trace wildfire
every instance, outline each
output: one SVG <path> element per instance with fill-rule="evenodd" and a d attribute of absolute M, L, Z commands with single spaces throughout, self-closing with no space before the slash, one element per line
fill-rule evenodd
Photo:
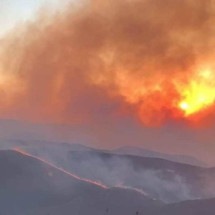
<path fill-rule="evenodd" d="M 215 101 L 215 81 L 214 76 L 212 72 L 212 70 L 208 69 L 207 70 L 203 70 L 198 72 L 190 81 L 187 85 L 182 88 L 180 93 L 181 93 L 182 100 L 178 103 L 179 108 L 183 111 L 185 116 L 188 117 L 199 112 L 201 112 L 209 108 Z"/>
<path fill-rule="evenodd" d="M 20 148 L 14 148 L 13 151 L 17 152 L 23 155 L 34 158 L 46 164 L 51 167 L 53 167 L 53 168 L 58 170 L 72 177 L 81 181 L 83 181 L 89 183 L 90 183 L 99 187 L 103 189 L 108 189 L 108 187 L 100 182 L 91 180 L 89 179 L 80 177 L 70 172 L 69 172 L 62 168 L 57 166 L 50 162 L 37 156 L 31 154 Z"/>
<path fill-rule="evenodd" d="M 123 70 L 118 71 L 116 78 L 117 93 L 123 97 L 126 103 L 137 107 L 138 114 L 145 125 L 146 124 L 159 124 L 164 121 L 166 117 L 177 118 L 183 118 L 189 120 L 197 118 L 193 116 L 199 116 L 200 112 L 202 116 L 208 113 L 209 108 L 212 107 L 215 102 L 215 78 L 212 67 L 210 69 L 206 66 L 199 66 L 194 68 L 186 74 L 182 72 L 182 76 L 174 73 L 171 77 L 161 73 L 153 75 L 148 78 L 144 77 L 138 77 L 133 74 L 122 69 Z"/>

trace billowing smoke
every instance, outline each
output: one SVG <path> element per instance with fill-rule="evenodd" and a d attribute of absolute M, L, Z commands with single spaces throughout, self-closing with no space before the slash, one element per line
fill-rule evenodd
<path fill-rule="evenodd" d="M 49 15 L 49 9 L 41 11 L 37 19 L 17 27 L 5 37 L 1 39 L 0 57 L 0 90 L 1 102 L 0 113 L 3 117 L 31 119 L 40 121 L 78 123 L 104 121 L 104 118 L 115 118 L 127 115 L 136 115 L 145 124 L 150 125 L 157 124 L 170 119 L 185 119 L 189 117 L 195 121 L 213 112 L 215 81 L 213 68 L 214 44 L 215 0 L 162 0 L 116 0 L 89 0 L 80 2 L 75 6 L 73 4 L 56 14 Z"/>

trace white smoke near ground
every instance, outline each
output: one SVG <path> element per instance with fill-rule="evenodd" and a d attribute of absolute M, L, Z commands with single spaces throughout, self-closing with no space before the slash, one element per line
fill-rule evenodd
<path fill-rule="evenodd" d="M 116 187 L 134 190 L 150 198 L 160 200 L 167 203 L 183 201 L 186 200 L 199 198 L 200 197 L 193 193 L 191 187 L 180 174 L 170 169 L 156 169 L 158 170 L 147 168 L 137 168 L 132 164 L 130 160 L 122 156 L 114 156 L 110 154 L 97 154 L 98 151 L 91 151 L 81 147 L 77 152 L 77 145 L 76 147 L 76 151 L 73 151 L 71 144 L 61 144 L 59 145 L 54 145 L 39 147 L 36 146 L 32 147 L 23 147 L 23 149 L 34 155 L 42 158 L 65 170 L 85 178 L 100 182 L 108 187 Z"/>
<path fill-rule="evenodd" d="M 96 156 L 81 162 L 77 160 L 77 168 L 80 174 L 85 174 L 89 177 L 94 177 L 100 180 L 110 186 L 122 187 L 125 186 L 133 187 L 142 191 L 152 198 L 158 199 L 167 202 L 182 201 L 187 199 L 191 199 L 195 198 L 191 193 L 191 191 L 189 187 L 181 176 L 176 173 L 173 173 L 170 178 L 163 178 L 163 170 L 143 169 L 137 169 L 125 158 L 112 158 L 108 161 Z"/>

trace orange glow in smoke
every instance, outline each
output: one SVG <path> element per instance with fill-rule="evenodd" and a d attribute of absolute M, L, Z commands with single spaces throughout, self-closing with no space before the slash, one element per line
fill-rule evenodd
<path fill-rule="evenodd" d="M 204 111 L 214 104 L 215 100 L 215 85 L 214 76 L 212 72 L 212 70 L 208 69 L 207 70 L 203 70 L 197 73 L 180 92 L 181 94 L 182 99 L 179 103 L 179 107 L 184 113 L 185 117 L 189 117 L 191 115 Z"/>
<path fill-rule="evenodd" d="M 168 76 L 165 74 L 157 73 L 148 77 L 142 77 L 122 69 L 116 72 L 116 81 L 117 91 L 116 93 L 124 98 L 125 102 L 131 105 L 136 106 L 138 114 L 144 124 L 159 124 L 164 121 L 166 117 L 175 118 L 175 119 L 182 118 L 187 120 L 191 120 L 200 113 L 207 113 L 208 109 L 214 105 L 215 99 L 215 79 L 212 68 L 195 68 L 186 75 L 185 73 L 173 74 Z M 103 85 L 108 82 L 108 78 L 100 77 L 99 84 Z"/>
<path fill-rule="evenodd" d="M 154 1 L 136 1 L 112 0 L 91 1 L 85 7 L 75 10 L 67 10 L 58 16 L 52 16 L 46 21 L 47 16 L 40 16 L 32 24 L 21 26 L 13 31 L 0 41 L 0 96 L 1 100 L 0 111 L 0 117 L 36 120 L 44 122 L 48 121 L 60 123 L 96 123 L 103 116 L 109 118 L 120 112 L 139 118 L 144 125 L 161 125 L 173 120 L 186 121 L 200 123 L 208 120 L 210 115 L 215 111 L 215 68 L 214 64 L 215 46 L 214 32 L 211 27 L 215 21 L 214 16 L 214 10 L 208 1 L 184 1 L 169 1 L 168 6 L 175 12 L 167 13 L 165 4 L 154 4 Z M 205 16 L 205 8 L 212 10 Z"/>

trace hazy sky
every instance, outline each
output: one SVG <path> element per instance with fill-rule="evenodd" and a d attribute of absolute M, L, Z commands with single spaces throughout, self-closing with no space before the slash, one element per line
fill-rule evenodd
<path fill-rule="evenodd" d="M 36 13 L 41 7 L 48 6 L 48 8 L 52 7 L 53 8 L 59 8 L 59 6 L 62 6 L 65 2 L 72 1 L 70 0 L 0 0 L 0 26 L 1 26 L 0 30 L 0 34 L 3 34 L 16 25 L 30 19 L 34 17 Z"/>

